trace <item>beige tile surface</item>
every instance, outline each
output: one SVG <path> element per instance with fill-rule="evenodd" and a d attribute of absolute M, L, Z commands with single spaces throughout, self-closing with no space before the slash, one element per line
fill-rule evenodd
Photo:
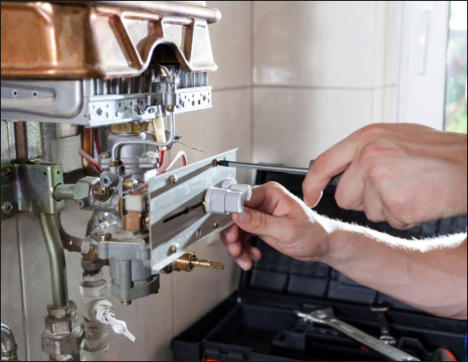
<path fill-rule="evenodd" d="M 204 240 L 190 249 L 201 259 L 206 259 L 224 262 L 225 268 L 221 271 L 215 270 L 195 269 L 189 273 L 184 272 L 174 273 L 173 277 L 174 313 L 174 329 L 175 335 L 179 334 L 213 308 L 238 288 L 238 277 L 240 274 L 240 269 L 232 260 L 229 256 L 224 246 L 221 242 L 216 242 L 208 246 Z"/>
<path fill-rule="evenodd" d="M 2 287 L 1 296 L 1 322 L 6 324 L 13 332 L 18 347 L 17 351 L 19 360 L 25 360 L 26 356 L 26 342 L 23 325 L 23 315 L 21 289 L 20 274 L 20 264 L 16 223 L 16 219 L 12 218 L 2 221 L 1 228 L 1 283 Z"/>
<path fill-rule="evenodd" d="M 249 1 L 208 1 L 206 6 L 217 8 L 222 12 L 222 19 L 217 23 L 210 25 L 210 33 L 214 57 L 215 61 L 218 66 L 217 72 L 211 73 L 209 75 L 210 84 L 216 89 L 221 88 L 242 87 L 251 86 L 251 5 Z"/>
<path fill-rule="evenodd" d="M 254 114 L 253 137 L 254 151 L 253 158 L 254 162 L 264 162 L 283 163 L 290 166 L 307 167 L 310 160 L 355 130 L 368 123 L 372 123 L 372 112 L 373 90 L 350 90 L 270 88 L 255 88 L 253 100 Z"/>
<path fill-rule="evenodd" d="M 182 136 L 182 142 L 204 149 L 206 153 L 195 151 L 181 144 L 176 144 L 171 152 L 172 156 L 177 151 L 181 149 L 186 151 L 190 162 L 196 161 L 205 158 L 209 155 L 213 155 L 234 148 L 238 148 L 237 159 L 247 161 L 251 160 L 251 131 L 252 127 L 251 114 L 251 89 L 238 89 L 234 90 L 213 91 L 213 109 L 180 115 L 177 119 L 177 134 Z M 249 173 L 238 171 L 238 182 L 246 182 L 249 180 Z"/>
<path fill-rule="evenodd" d="M 48 257 L 42 236 L 40 226 L 38 221 L 32 214 L 22 213 L 17 216 L 20 243 L 23 259 L 24 275 L 23 273 L 24 296 L 26 307 L 25 315 L 26 329 L 30 339 L 30 358 L 33 360 L 47 360 L 48 356 L 42 352 L 41 341 L 40 335 L 44 329 L 44 318 L 47 313 L 47 305 L 51 303 L 50 275 Z"/>
<path fill-rule="evenodd" d="M 382 25 L 376 22 L 376 12 L 380 6 L 377 2 L 341 1 L 326 2 L 312 1 L 296 1 L 290 2 L 279 1 L 275 2 L 254 2 L 253 9 L 253 61 L 253 80 L 255 84 L 325 87 L 372 87 L 376 85 L 374 81 L 374 61 L 376 49 L 384 34 L 376 29 Z"/>

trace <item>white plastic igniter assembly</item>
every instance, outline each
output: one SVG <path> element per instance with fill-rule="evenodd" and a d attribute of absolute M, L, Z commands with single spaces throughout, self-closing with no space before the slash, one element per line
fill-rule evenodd
<path fill-rule="evenodd" d="M 204 201 L 205 209 L 207 213 L 221 214 L 240 213 L 242 212 L 244 202 L 250 200 L 252 191 L 250 185 L 246 184 L 237 184 L 236 180 L 229 178 L 224 180 L 221 187 L 211 187 L 207 190 Z"/>
<path fill-rule="evenodd" d="M 116 319 L 112 304 L 111 302 L 105 299 L 97 301 L 92 308 L 92 313 L 95 319 L 104 324 L 110 325 L 113 331 L 117 334 L 122 334 L 135 343 L 136 338 L 128 329 L 125 321 Z"/>

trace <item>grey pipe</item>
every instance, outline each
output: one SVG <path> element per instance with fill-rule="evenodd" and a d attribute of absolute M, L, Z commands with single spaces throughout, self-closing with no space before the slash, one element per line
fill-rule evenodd
<path fill-rule="evenodd" d="M 60 184 L 55 187 L 53 194 L 53 197 L 57 200 L 61 200 L 68 199 L 72 200 L 74 198 L 75 184 Z"/>
<path fill-rule="evenodd" d="M 13 333 L 9 327 L 1 322 L 1 361 L 14 361 L 18 360 L 17 355 L 17 345 Z"/>
<path fill-rule="evenodd" d="M 68 302 L 68 297 L 67 280 L 65 258 L 62 242 L 56 220 L 55 215 L 51 214 L 39 213 L 39 219 L 40 223 L 49 256 L 50 269 L 51 275 L 52 297 L 54 307 L 58 307 L 58 308 L 67 306 Z"/>

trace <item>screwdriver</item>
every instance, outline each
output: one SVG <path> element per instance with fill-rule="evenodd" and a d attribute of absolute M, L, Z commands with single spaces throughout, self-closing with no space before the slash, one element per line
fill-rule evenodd
<path fill-rule="evenodd" d="M 239 168 L 260 170 L 267 171 L 280 172 L 292 174 L 305 175 L 308 173 L 309 169 L 307 168 L 292 167 L 282 166 L 277 166 L 265 164 L 252 163 L 232 161 L 226 160 L 217 160 L 216 165 L 221 166 Z M 337 185 L 339 181 L 341 174 L 332 178 L 329 184 L 332 185 Z M 310 163 L 310 166 L 313 162 L 313 159 Z"/>

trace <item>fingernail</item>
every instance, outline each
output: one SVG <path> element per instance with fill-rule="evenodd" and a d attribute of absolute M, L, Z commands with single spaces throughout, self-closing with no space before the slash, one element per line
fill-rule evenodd
<path fill-rule="evenodd" d="M 244 224 L 248 222 L 250 217 L 250 216 L 244 209 L 238 216 L 238 220 L 239 222 Z"/>
<path fill-rule="evenodd" d="M 249 267 L 250 262 L 249 264 L 249 262 L 242 259 L 237 261 L 238 265 L 244 270 L 247 270 Z"/>

